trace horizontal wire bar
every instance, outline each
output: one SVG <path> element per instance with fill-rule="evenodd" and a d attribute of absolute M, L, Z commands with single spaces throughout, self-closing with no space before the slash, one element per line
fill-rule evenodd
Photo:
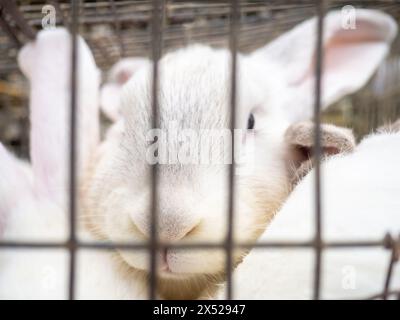
<path fill-rule="evenodd" d="M 316 245 L 314 241 L 272 241 L 270 242 L 261 242 L 253 244 L 249 243 L 244 243 L 234 244 L 234 248 L 239 249 L 262 249 L 287 248 L 291 249 L 302 248 L 312 248 Z M 14 248 L 29 249 L 54 249 L 69 248 L 69 242 L 36 242 L 4 241 L 0 243 L 0 249 Z M 323 248 L 341 249 L 362 247 L 366 248 L 377 247 L 383 247 L 390 249 L 395 244 L 388 244 L 386 239 L 378 241 L 334 241 L 322 243 Z M 82 249 L 103 249 L 107 250 L 114 249 L 137 249 L 141 250 L 145 249 L 149 249 L 149 245 L 144 243 L 111 243 L 107 242 L 103 243 L 99 242 L 81 242 L 77 241 L 76 247 Z M 186 244 L 160 243 L 158 244 L 159 248 L 170 249 L 226 249 L 226 241 L 219 243 L 198 243 Z"/>
<path fill-rule="evenodd" d="M 388 290 L 386 298 L 384 295 L 384 293 L 374 295 L 367 298 L 361 299 L 358 300 L 370 300 L 383 299 L 388 298 L 394 295 L 398 295 L 396 296 L 400 297 L 400 290 L 392 290 L 394 291 L 389 291 Z"/>

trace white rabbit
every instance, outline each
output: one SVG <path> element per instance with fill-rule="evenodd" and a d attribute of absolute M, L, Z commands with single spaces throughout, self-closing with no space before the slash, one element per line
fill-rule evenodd
<path fill-rule="evenodd" d="M 0 232 L 1 240 L 42 242 L 53 241 L 66 241 L 68 229 L 67 210 L 68 144 L 70 98 L 70 35 L 63 29 L 40 31 L 35 42 L 24 47 L 19 55 L 19 64 L 30 81 L 31 91 L 30 97 L 31 123 L 31 165 L 16 159 L 0 144 Z M 0 249 L 0 299 L 67 299 L 68 255 L 65 249 Z M 80 250 L 78 254 L 77 267 L 77 297 L 84 299 L 124 298 L 129 299 L 146 298 L 148 289 L 143 285 L 144 281 L 137 281 L 140 276 L 127 278 L 125 272 L 121 272 L 125 267 L 119 263 L 112 252 Z M 77 103 L 78 119 L 78 178 L 82 180 L 91 163 L 101 154 L 102 146 L 98 146 L 98 107 L 99 73 L 91 53 L 84 40 L 78 37 L 78 99 Z M 94 238 L 81 229 L 79 235 L 89 241 Z"/>
<path fill-rule="evenodd" d="M 140 68 L 124 86 L 121 99 L 123 121 L 122 134 L 104 149 L 101 158 L 86 183 L 83 199 L 83 211 L 88 221 L 88 226 L 101 240 L 145 242 L 149 237 L 150 221 L 150 177 L 149 152 L 158 149 L 154 161 L 167 160 L 168 164 L 158 166 L 158 207 L 159 215 L 158 236 L 161 241 L 183 243 L 208 242 L 222 242 L 226 237 L 228 192 L 227 175 L 229 167 L 223 163 L 224 152 L 217 152 L 221 165 L 176 164 L 175 153 L 169 153 L 165 159 L 163 139 L 148 135 L 151 125 L 151 90 L 152 69 L 149 65 Z M 293 162 L 301 168 L 305 153 L 290 153 L 291 146 L 284 139 L 285 131 L 297 128 L 291 126 L 294 122 L 311 117 L 313 102 L 316 18 L 301 24 L 268 45 L 247 56 L 238 54 L 237 128 L 246 132 L 242 145 L 246 144 L 254 126 L 254 139 L 255 155 L 252 170 L 236 176 L 235 201 L 236 216 L 234 229 L 235 241 L 255 241 L 279 208 L 289 191 L 292 179 L 288 164 Z M 217 50 L 197 45 L 178 50 L 163 57 L 160 62 L 159 128 L 172 135 L 174 124 L 181 133 L 188 127 L 198 133 L 203 129 L 223 130 L 228 127 L 229 113 L 230 53 L 224 49 Z M 359 9 L 357 13 L 357 25 L 355 29 L 342 29 L 340 12 L 332 12 L 327 15 L 324 41 L 325 59 L 322 103 L 324 107 L 364 85 L 385 56 L 398 29 L 391 16 L 375 11 Z M 181 298 L 196 297 L 204 291 L 210 294 L 216 289 L 216 284 L 224 277 L 224 252 L 217 250 L 184 250 L 172 249 L 159 253 L 159 294 L 166 298 Z M 148 271 L 148 256 L 143 252 L 121 250 L 118 256 L 133 270 Z M 168 140 L 168 147 L 178 148 L 186 137 L 179 135 Z M 339 132 L 339 140 L 344 140 L 346 145 L 351 146 L 352 140 L 347 133 Z M 328 154 L 342 151 L 337 142 L 334 147 L 327 145 Z M 238 251 L 233 259 L 237 265 L 246 252 Z M 211 150 L 217 150 L 218 144 L 211 144 Z"/>
<path fill-rule="evenodd" d="M 323 237 L 325 241 L 380 241 L 388 231 L 396 238 L 400 231 L 400 172 L 398 168 L 400 161 L 400 131 L 374 134 L 364 139 L 352 154 L 337 155 L 322 164 L 322 187 Z M 312 299 L 314 263 L 313 249 L 254 249 L 245 259 L 235 272 L 234 279 L 235 299 Z M 373 247 L 363 248 L 328 249 L 323 253 L 322 270 L 322 298 L 330 299 L 353 298 L 366 298 L 382 293 L 391 251 Z M 260 242 L 277 241 L 308 241 L 313 239 L 314 233 L 314 170 L 299 183 L 273 221 L 259 239 Z M 396 266 L 393 273 L 391 288 L 398 291 L 400 284 L 400 266 Z M 222 288 L 218 296 L 223 299 L 226 294 Z"/>
<path fill-rule="evenodd" d="M 302 24 L 265 47 L 248 56 L 239 55 L 238 122 L 236 127 L 246 131 L 254 126 L 256 155 L 252 170 L 237 177 L 235 239 L 239 241 L 254 241 L 262 232 L 288 194 L 293 178 L 288 166 L 293 162 L 301 168 L 304 153 L 291 152 L 296 145 L 285 140 L 285 132 L 296 129 L 291 123 L 311 116 L 312 101 L 315 18 Z M 122 129 L 106 141 L 96 152 L 81 145 L 80 154 L 94 157 L 81 159 L 80 167 L 88 173 L 82 198 L 84 219 L 89 232 L 87 237 L 99 240 L 142 242 L 148 238 L 149 198 L 150 187 L 148 181 L 150 166 L 145 159 L 149 142 L 144 138 L 150 128 L 151 98 L 151 65 L 140 69 L 126 84 L 122 98 L 123 118 Z M 161 87 L 160 106 L 161 129 L 165 129 L 175 119 L 179 128 L 224 130 L 227 126 L 229 115 L 229 52 L 201 46 L 192 46 L 167 55 L 160 62 Z M 162 241 L 185 242 L 214 242 L 224 240 L 226 227 L 228 165 L 161 165 L 159 179 L 159 221 L 158 236 Z M 323 103 L 324 107 L 346 94 L 353 92 L 365 84 L 387 52 L 397 31 L 396 24 L 389 16 L 375 11 L 358 10 L 357 30 L 342 30 L 340 13 L 332 12 L 326 18 L 326 59 Z M 92 263 L 79 274 L 78 297 L 141 298 L 145 295 L 148 253 L 124 250 L 108 254 L 92 253 L 93 257 L 79 259 Z M 162 298 L 194 298 L 202 294 L 213 294 L 224 275 L 224 254 L 218 250 L 176 250 L 160 253 L 159 293 Z M 49 206 L 61 206 L 57 217 L 51 215 L 53 208 L 34 213 L 46 228 L 27 224 L 11 210 L 8 215 L 16 221 L 7 220 L 4 235 L 29 235 L 32 228 L 41 236 L 65 236 L 65 199 L 60 195 L 65 193 L 65 172 L 56 170 L 57 183 L 50 179 L 34 185 L 50 197 Z M 33 296 L 36 290 L 26 291 L 15 285 L 27 267 L 14 268 L 10 257 L 16 253 L 2 256 L 0 290 L 3 296 Z M 56 257 L 57 285 L 50 286 L 60 294 L 45 292 L 42 297 L 64 297 L 63 287 L 66 255 Z M 352 139 L 347 132 L 337 130 L 339 140 L 351 149 Z M 49 92 L 39 87 L 31 98 L 32 107 Z M 328 153 L 341 152 L 342 143 L 327 146 Z M 88 97 L 96 100 L 95 88 L 83 89 Z M 57 51 L 66 65 L 69 60 L 66 49 Z M 235 264 L 239 263 L 245 252 L 235 252 Z M 35 259 L 33 265 L 47 265 L 45 259 Z M 26 272 L 29 281 L 36 282 L 31 278 L 41 272 Z M 97 80 L 78 82 L 87 85 L 98 85 Z M 57 164 L 67 163 L 64 154 L 58 158 Z M 60 228 L 49 228 L 53 218 Z M 36 170 L 33 160 L 33 171 L 46 176 L 44 170 Z M 68 87 L 64 87 L 61 96 L 68 95 Z M 31 55 L 38 65 L 40 60 L 37 55 Z M 86 159 L 93 164 L 87 171 Z M 94 75 L 89 72 L 82 72 L 81 76 Z M 300 145 L 302 152 L 310 147 Z M 59 79 L 59 74 L 46 79 Z M 64 101 L 54 92 L 57 101 Z M 50 144 L 54 153 L 57 145 Z M 42 42 L 43 49 L 50 46 Z M 84 107 L 81 111 L 93 109 Z M 68 74 L 68 67 L 63 70 Z"/>
<path fill-rule="evenodd" d="M 24 47 L 19 56 L 19 63 L 25 74 L 29 78 L 31 89 L 30 99 L 31 121 L 31 165 L 22 162 L 14 157 L 0 144 L 0 213 L 1 239 L 8 241 L 65 241 L 67 237 L 67 194 L 69 113 L 71 40 L 68 32 L 63 29 L 40 31 L 35 42 Z M 51 250 L 47 249 L 34 250 L 22 249 L 0 249 L 0 298 L 62 299 L 67 297 L 68 254 L 64 249 Z M 98 147 L 98 107 L 99 73 L 90 50 L 81 38 L 78 38 L 78 111 L 78 175 L 81 180 Z M 145 297 L 146 289 L 140 283 L 121 277 L 119 271 L 120 265 L 116 264 L 112 253 L 96 251 L 88 252 L 83 250 L 78 253 L 77 278 L 77 298 L 107 298 L 117 297 L 134 298 Z"/>

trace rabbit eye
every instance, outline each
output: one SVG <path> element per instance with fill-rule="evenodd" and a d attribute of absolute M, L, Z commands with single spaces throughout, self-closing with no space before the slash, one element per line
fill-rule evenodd
<path fill-rule="evenodd" d="M 247 129 L 250 130 L 254 129 L 255 123 L 255 119 L 253 114 L 252 112 L 249 116 L 247 124 Z"/>

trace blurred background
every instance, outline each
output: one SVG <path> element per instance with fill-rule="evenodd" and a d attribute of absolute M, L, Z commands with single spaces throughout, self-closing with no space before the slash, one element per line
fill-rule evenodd
<path fill-rule="evenodd" d="M 35 37 L 36 32 L 42 28 L 42 19 L 45 15 L 41 9 L 46 5 L 52 5 L 55 9 L 57 26 L 68 26 L 70 22 L 70 1 L 24 1 L 0 0 L 0 140 L 18 155 L 24 158 L 28 157 L 29 136 L 28 83 L 19 70 L 16 59 L 18 50 L 22 45 Z M 102 70 L 104 80 L 110 67 L 122 57 L 151 56 L 151 32 L 152 5 L 151 1 L 109 1 L 81 1 L 79 23 L 79 32 L 86 40 L 94 54 L 98 67 Z M 365 88 L 354 95 L 346 97 L 329 109 L 323 116 L 324 121 L 353 128 L 358 139 L 380 125 L 388 123 L 400 117 L 400 36 L 393 45 L 392 52 Z M 228 47 L 229 18 L 230 12 L 229 1 L 179 1 L 165 0 L 163 27 L 163 53 L 193 43 L 205 43 L 218 47 Z M 241 13 L 239 38 L 239 49 L 243 52 L 249 52 L 265 44 L 300 22 L 315 15 L 315 0 L 291 1 L 250 1 L 240 1 Z M 327 1 L 329 9 L 340 9 L 346 5 L 351 5 L 355 8 L 373 8 L 389 12 L 400 24 L 400 0 L 335 1 Z M 105 126 L 107 120 L 102 117 Z"/>

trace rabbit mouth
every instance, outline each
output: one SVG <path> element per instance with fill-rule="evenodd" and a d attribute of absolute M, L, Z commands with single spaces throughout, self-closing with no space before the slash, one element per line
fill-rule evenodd
<path fill-rule="evenodd" d="M 159 268 L 162 274 L 163 273 L 168 274 L 172 274 L 173 272 L 170 268 L 170 266 L 168 262 L 168 253 L 167 249 L 165 249 L 160 253 L 161 255 L 161 259 Z"/>
<path fill-rule="evenodd" d="M 171 260 L 176 259 L 175 255 L 166 249 L 163 249 L 159 254 L 160 258 L 158 266 L 158 270 L 160 277 L 180 279 L 190 277 L 190 274 L 175 271 L 171 263 Z"/>

